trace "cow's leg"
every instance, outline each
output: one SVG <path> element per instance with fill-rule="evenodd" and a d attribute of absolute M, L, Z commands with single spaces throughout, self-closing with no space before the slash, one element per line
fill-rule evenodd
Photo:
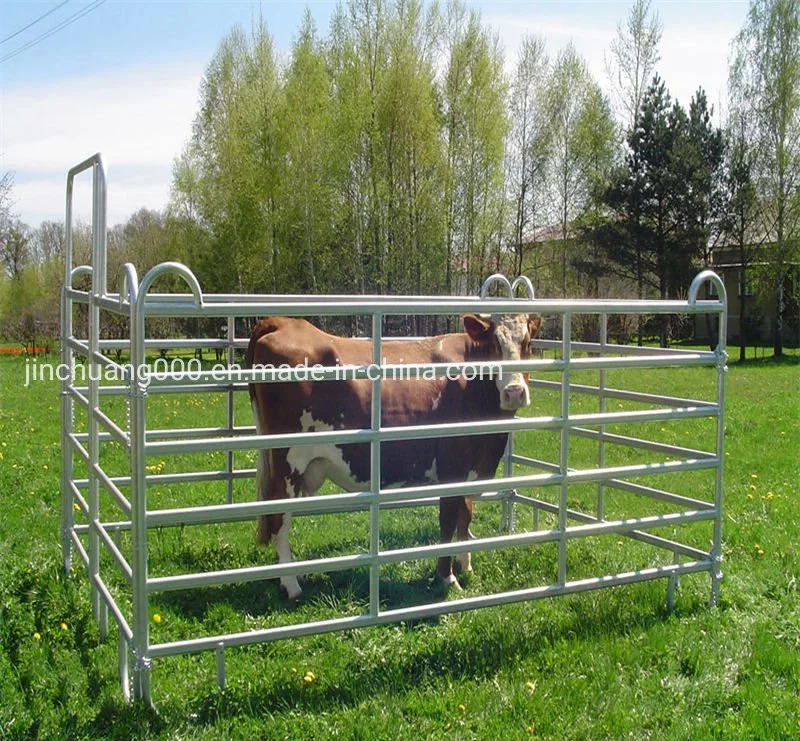
<path fill-rule="evenodd" d="M 285 450 L 274 450 L 260 452 L 257 470 L 257 482 L 259 498 L 265 500 L 271 500 L 296 497 L 300 492 L 300 477 L 288 467 Z M 279 563 L 291 563 L 293 558 L 289 540 L 289 533 L 291 521 L 291 512 L 259 516 L 258 538 L 261 543 L 272 543 Z M 281 586 L 290 600 L 297 600 L 302 592 L 296 576 L 285 576 L 280 579 Z"/>
<path fill-rule="evenodd" d="M 450 543 L 456 530 L 459 516 L 459 508 L 463 503 L 463 497 L 442 497 L 439 504 L 440 543 Z M 437 570 L 437 577 L 444 585 L 460 589 L 460 586 L 452 570 L 452 556 L 443 556 L 438 559 Z"/>
<path fill-rule="evenodd" d="M 473 503 L 471 497 L 464 497 L 462 501 L 464 506 L 459 506 L 457 520 L 457 539 L 460 541 L 466 541 L 472 538 L 469 528 L 472 519 Z M 464 574 L 468 574 L 472 572 L 471 555 L 468 551 L 467 553 L 456 555 L 455 560 L 457 570 Z"/>

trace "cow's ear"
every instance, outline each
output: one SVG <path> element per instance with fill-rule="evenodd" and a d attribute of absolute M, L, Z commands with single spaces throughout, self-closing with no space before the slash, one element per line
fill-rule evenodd
<path fill-rule="evenodd" d="M 473 314 L 468 314 L 463 317 L 464 326 L 469 337 L 476 343 L 485 343 L 489 341 L 491 337 L 491 324 L 488 322 Z"/>
<path fill-rule="evenodd" d="M 529 317 L 528 322 L 528 329 L 530 338 L 533 339 L 537 334 L 540 328 L 542 321 L 542 317 L 537 315 Z"/>

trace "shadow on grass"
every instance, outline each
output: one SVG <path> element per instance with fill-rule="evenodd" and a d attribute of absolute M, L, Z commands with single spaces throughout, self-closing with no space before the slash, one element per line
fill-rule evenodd
<path fill-rule="evenodd" d="M 780 357 L 771 356 L 756 358 L 748 358 L 742 361 L 738 359 L 738 349 L 734 348 L 728 348 L 729 356 L 729 365 L 734 368 L 746 368 L 750 369 L 780 367 L 791 367 L 800 365 L 800 355 L 796 352 L 790 353 L 786 353 Z"/>
<path fill-rule="evenodd" d="M 430 630 L 418 623 L 400 623 L 401 641 L 406 643 L 405 650 L 392 653 L 391 659 L 368 665 L 356 654 L 349 656 L 337 668 L 337 682 L 325 685 L 299 686 L 295 677 L 282 677 L 260 687 L 247 683 L 230 685 L 221 691 L 209 686 L 192 704 L 192 717 L 199 726 L 210 726 L 234 717 L 264 717 L 281 711 L 323 713 L 336 709 L 357 707 L 366 700 L 385 693 L 397 694 L 417 689 L 425 684 L 491 677 L 526 660 L 547 663 L 546 655 L 556 643 L 585 641 L 604 636 L 624 636 L 633 631 L 645 631 L 667 619 L 666 610 L 653 606 L 652 599 L 641 599 L 635 614 L 623 609 L 620 599 L 586 600 L 584 595 L 577 598 L 564 598 L 564 607 L 531 615 L 531 604 L 510 606 L 517 621 L 511 629 L 507 620 L 492 620 L 498 610 L 490 609 L 464 622 L 454 630 Z M 699 602 L 684 608 L 682 614 L 692 614 L 703 608 Z"/>

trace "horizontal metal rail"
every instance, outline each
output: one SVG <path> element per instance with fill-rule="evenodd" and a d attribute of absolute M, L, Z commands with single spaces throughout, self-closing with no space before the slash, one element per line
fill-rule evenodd
<path fill-rule="evenodd" d="M 324 573 L 370 567 L 377 563 L 381 566 L 401 562 L 451 556 L 472 552 L 558 541 L 563 536 L 560 530 L 552 529 L 452 542 L 383 551 L 374 556 L 367 553 L 317 559 L 311 559 L 251 567 L 193 574 L 148 578 L 147 585 L 148 592 L 161 592 L 257 581 L 288 576 L 298 576 L 310 573 Z M 595 522 L 566 528 L 564 536 L 569 539 L 610 534 L 620 534 L 642 529 L 668 526 L 712 519 L 716 513 L 712 510 L 707 510 L 632 518 L 624 520 Z"/>
<path fill-rule="evenodd" d="M 710 502 L 677 494 L 656 488 L 614 478 L 598 480 L 598 483 L 642 496 L 680 506 L 703 509 L 712 506 Z M 551 463 L 523 456 L 515 455 L 511 457 L 513 463 L 525 466 L 533 467 L 548 471 L 559 471 L 559 466 Z"/>
<path fill-rule="evenodd" d="M 283 448 L 297 445 L 352 444 L 367 443 L 379 438 L 384 442 L 391 441 L 493 434 L 531 430 L 551 430 L 589 426 L 660 421 L 675 419 L 714 417 L 719 413 L 716 407 L 688 407 L 665 410 L 641 410 L 625 412 L 573 415 L 566 419 L 559 417 L 523 417 L 504 420 L 471 422 L 467 428 L 450 424 L 386 427 L 377 431 L 369 429 L 321 431 L 268 435 L 243 435 L 205 438 L 190 440 L 174 440 L 146 443 L 145 450 L 147 456 L 187 454 L 229 450 L 251 450 L 257 448 Z"/>
<path fill-rule="evenodd" d="M 376 500 L 382 505 L 392 502 L 422 500 L 433 497 L 472 496 L 486 490 L 487 484 L 503 490 L 559 485 L 565 478 L 559 473 L 546 474 L 508 477 L 468 482 L 384 489 L 377 495 L 369 491 L 326 495 L 313 498 L 291 498 L 186 508 L 149 510 L 146 517 L 148 527 L 159 527 L 219 523 L 252 518 L 260 515 L 285 513 L 300 514 L 311 511 L 320 512 L 336 512 L 348 507 L 366 508 Z M 716 461 L 704 459 L 600 468 L 567 471 L 566 479 L 568 483 L 607 482 L 623 477 L 636 477 L 684 471 L 704 470 L 716 467 Z"/>
<path fill-rule="evenodd" d="M 117 604 L 110 591 L 100 576 L 89 574 L 89 559 L 86 551 L 76 532 L 73 529 L 70 533 L 70 539 L 72 544 L 79 556 L 90 579 L 98 589 L 106 605 L 116 622 L 121 633 L 128 644 L 132 643 L 133 637 L 133 633 L 127 620 Z"/>
<path fill-rule="evenodd" d="M 709 553 L 685 544 L 659 536 L 637 529 L 633 529 L 619 533 L 629 538 L 692 558 L 701 560 L 709 558 Z M 543 510 L 554 515 L 559 515 L 558 505 L 532 497 L 517 495 L 514 500 Z M 581 522 L 591 524 L 606 522 L 586 513 L 568 507 L 566 512 L 567 518 Z M 712 508 L 709 512 L 716 513 Z"/>
<path fill-rule="evenodd" d="M 452 600 L 425 605 L 382 611 L 374 616 L 368 614 L 329 620 L 248 631 L 187 640 L 150 645 L 150 656 L 154 658 L 216 649 L 221 644 L 225 647 L 243 646 L 261 642 L 381 625 L 409 620 L 419 620 L 445 614 L 582 592 L 606 587 L 624 585 L 656 579 L 709 571 L 714 564 L 708 560 L 646 568 L 607 576 L 568 581 L 563 586 L 549 585 L 489 595 Z"/>
<path fill-rule="evenodd" d="M 96 531 L 114 561 L 125 579 L 129 587 L 132 585 L 132 568 L 124 556 L 99 520 L 93 520 L 89 526 Z"/>
<path fill-rule="evenodd" d="M 642 449 L 685 458 L 703 458 L 716 459 L 716 455 L 710 452 L 643 439 L 626 436 L 585 428 L 575 427 L 570 430 L 570 434 L 579 437 L 594 440 L 602 438 L 604 442 L 630 448 Z"/>
<path fill-rule="evenodd" d="M 600 388 L 595 386 L 571 383 L 570 391 L 574 393 L 589 395 L 622 401 L 628 401 L 672 407 L 699 406 L 717 407 L 715 402 L 653 394 L 612 388 Z M 552 381 L 540 379 L 530 379 L 529 386 L 533 388 L 561 391 L 561 381 Z"/>
<path fill-rule="evenodd" d="M 202 294 L 202 304 L 198 305 L 192 294 L 167 294 L 163 300 L 153 300 L 150 295 L 145 298 L 143 309 L 145 317 L 254 317 L 267 315 L 304 316 L 367 316 L 378 310 L 385 315 L 437 315 L 469 313 L 483 313 L 594 314 L 703 314 L 724 313 L 725 304 L 717 300 L 699 300 L 693 303 L 677 300 L 653 300 L 631 301 L 603 300 L 547 300 L 476 298 L 442 298 L 423 301 L 389 297 L 379 301 L 350 297 L 338 300 L 320 295 L 313 303 L 305 296 L 279 302 L 244 296 L 241 301 L 216 300 L 213 294 Z M 95 299 L 100 307 L 115 313 L 129 315 L 129 308 L 112 297 Z"/>

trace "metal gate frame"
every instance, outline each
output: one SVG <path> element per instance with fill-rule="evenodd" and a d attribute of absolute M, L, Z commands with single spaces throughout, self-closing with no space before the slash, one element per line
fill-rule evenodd
<path fill-rule="evenodd" d="M 153 658 L 207 650 L 216 651 L 218 684 L 225 682 L 224 650 L 233 646 L 420 618 L 666 577 L 669 605 L 681 574 L 709 572 L 712 604 L 716 602 L 721 574 L 723 419 L 727 302 L 724 284 L 713 271 L 703 271 L 691 282 L 686 301 L 534 300 L 529 281 L 518 278 L 529 297 L 516 299 L 511 284 L 501 276 L 491 276 L 506 287 L 508 298 L 468 297 L 205 295 L 191 270 L 176 262 L 158 264 L 139 281 L 134 265 L 124 265 L 122 292 L 108 293 L 106 263 L 106 176 L 99 153 L 70 170 L 67 179 L 65 279 L 61 307 L 61 363 L 69 371 L 61 384 L 61 529 L 65 569 L 69 571 L 74 550 L 89 574 L 93 614 L 105 639 L 109 611 L 118 629 L 119 676 L 124 697 L 133 699 L 151 702 L 150 673 Z M 458 365 L 478 370 L 558 371 L 561 381 L 532 380 L 530 386 L 560 391 L 560 414 L 476 423 L 380 428 L 381 379 L 399 368 L 382 364 L 382 320 L 391 314 L 441 314 L 531 312 L 562 317 L 561 340 L 536 340 L 535 347 L 560 351 L 560 358 Z M 161 347 L 223 348 L 230 364 L 247 339 L 236 339 L 234 318 L 270 315 L 371 316 L 373 362 L 370 366 L 322 368 L 320 378 L 368 378 L 372 384 L 372 417 L 369 429 L 270 435 L 254 434 L 255 427 L 234 425 L 233 398 L 251 381 L 302 380 L 302 371 L 207 370 L 188 378 L 172 373 L 155 373 L 145 367 L 146 350 Z M 370 570 L 369 610 L 361 615 L 167 643 L 151 643 L 147 609 L 151 593 L 362 567 Z M 338 557 L 156 578 L 148 576 L 147 533 L 149 529 L 247 520 L 271 513 L 311 514 L 369 510 L 369 552 Z M 379 569 L 389 563 L 548 542 L 558 543 L 557 579 L 554 584 L 389 610 L 381 610 Z M 317 443 L 370 443 L 371 479 L 368 491 L 302 499 L 233 503 L 233 480 L 254 477 L 254 470 L 234 469 L 233 451 Z M 380 487 L 380 445 L 387 440 L 510 432 L 502 477 L 492 480 L 386 490 Z M 468 541 L 390 550 L 379 548 L 380 512 L 389 508 L 435 503 L 439 497 L 461 495 L 501 503 L 505 534 Z M 706 314 L 718 317 L 719 341 L 714 352 L 658 349 L 609 344 L 607 333 L 608 314 Z M 567 578 L 566 548 L 571 539 L 615 533 L 667 550 L 673 557 L 670 564 L 576 580 Z M 709 366 L 716 368 L 716 399 L 707 402 L 607 387 L 606 369 Z M 146 402 L 149 394 L 219 392 L 227 395 L 227 425 L 213 428 L 147 429 Z M 717 420 L 713 453 L 607 432 L 606 425 L 698 418 Z M 147 506 L 147 484 L 225 480 L 228 494 L 224 504 L 161 510 Z M 72 268 L 72 207 L 74 177 L 90 169 L 93 175 L 92 264 Z M 155 340 L 145 338 L 146 317 L 214 317 L 227 320 L 227 340 Z M 714 487 L 708 498 L 684 496 L 627 480 L 649 474 L 713 469 Z M 675 505 L 673 513 L 614 520 L 604 518 L 604 489 L 613 488 Z M 168 474 L 147 473 L 147 456 L 226 451 L 226 470 Z M 529 430 L 551 430 L 559 434 L 559 461 L 539 461 L 514 453 L 514 434 Z M 713 521 L 712 547 L 707 551 L 648 532 L 654 528 L 699 522 Z M 677 460 L 611 467 L 604 465 L 606 443 L 665 453 Z M 570 436 L 594 439 L 598 444 L 597 468 L 576 470 L 569 465 Z M 129 476 L 111 476 L 100 466 L 100 448 L 111 440 L 124 446 L 130 462 Z M 103 549 L 129 587 L 132 609 L 123 610 L 100 570 Z M 569 484 L 597 482 L 597 505 L 594 514 L 568 508 Z M 580 313 L 600 316 L 600 342 L 572 342 L 572 317 Z M 130 339 L 114 341 L 100 339 L 101 311 L 128 317 Z M 124 429 L 101 409 L 105 396 L 125 396 L 130 413 Z M 188 286 L 190 294 L 150 294 L 153 281 L 165 275 L 179 276 Z M 570 392 L 598 397 L 597 413 L 571 414 Z M 88 306 L 88 338 L 74 337 L 73 308 L 81 304 Z M 514 533 L 515 505 L 528 507 L 533 514 L 534 530 Z M 643 402 L 657 408 L 618 412 L 607 411 L 609 399 Z M 559 486 L 558 504 L 519 491 L 548 485 Z M 598 386 L 571 383 L 572 371 L 598 370 Z M 75 355 L 87 360 L 88 384 L 76 385 Z M 130 366 L 121 366 L 102 353 L 113 348 L 130 352 Z M 103 368 L 112 368 L 125 383 L 106 386 L 99 381 Z M 75 404 L 87 413 L 88 432 L 75 432 Z M 444 376 L 454 365 L 401 366 Z M 539 511 L 557 515 L 557 527 L 539 530 Z M 131 531 L 131 557 L 128 561 L 120 545 L 120 532 Z M 91 275 L 91 291 L 73 288 L 76 276 Z M 101 493 L 104 507 L 113 504 L 121 519 L 101 518 Z M 699 300 L 699 289 L 710 281 L 718 297 Z M 75 477 L 74 455 L 86 466 L 86 478 Z M 521 468 L 539 472 L 515 474 Z M 76 510 L 85 521 L 75 523 Z"/>

